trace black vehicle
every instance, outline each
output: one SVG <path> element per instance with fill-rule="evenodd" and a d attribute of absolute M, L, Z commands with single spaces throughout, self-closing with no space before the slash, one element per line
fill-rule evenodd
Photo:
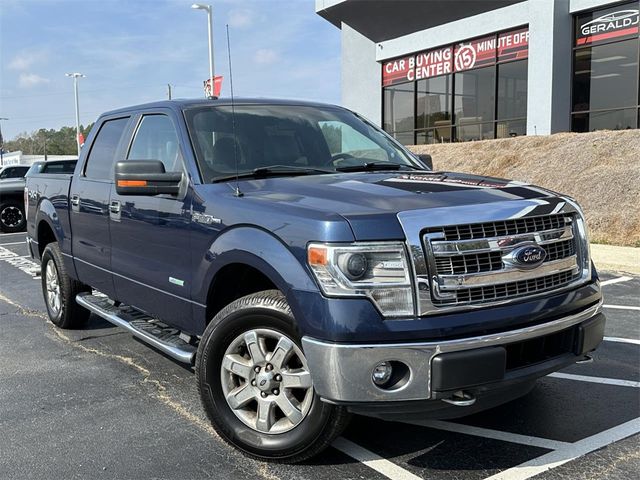
<path fill-rule="evenodd" d="M 69 160 L 57 160 L 45 162 L 36 162 L 30 166 L 20 165 L 4 167 L 0 172 L 0 230 L 5 233 L 13 233 L 25 230 L 26 226 L 25 203 L 24 197 L 25 181 L 25 177 L 34 173 L 67 174 L 73 174 L 77 160 L 71 159 Z"/>
<path fill-rule="evenodd" d="M 19 178 L 23 178 L 31 167 L 22 165 L 11 165 L 13 166 L 8 166 L 0 168 L 0 180 Z"/>

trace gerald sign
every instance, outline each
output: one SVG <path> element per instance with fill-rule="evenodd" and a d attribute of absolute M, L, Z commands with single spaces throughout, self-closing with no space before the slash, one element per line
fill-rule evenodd
<path fill-rule="evenodd" d="M 640 15 L 640 11 L 636 9 L 624 9 L 604 14 L 579 26 L 577 32 L 576 45 L 585 45 L 597 42 L 620 38 L 630 36 L 634 36 L 638 34 Z"/>
<path fill-rule="evenodd" d="M 459 44 L 421 52 L 413 55 L 387 62 L 383 64 L 383 86 L 412 81 L 453 73 L 495 64 L 497 62 L 527 58 L 528 52 L 529 32 L 527 27 L 518 30 L 481 38 Z"/>

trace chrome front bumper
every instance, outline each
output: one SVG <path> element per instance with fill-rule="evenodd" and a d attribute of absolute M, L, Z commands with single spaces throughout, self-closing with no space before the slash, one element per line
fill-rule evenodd
<path fill-rule="evenodd" d="M 387 344 L 343 344 L 320 341 L 306 336 L 302 338 L 303 347 L 311 372 L 315 389 L 323 399 L 334 402 L 376 402 L 426 400 L 433 398 L 432 383 L 432 360 L 438 355 L 450 352 L 457 352 L 504 345 L 527 340 L 561 331 L 584 322 L 601 313 L 602 301 L 580 312 L 546 323 L 520 329 L 469 338 L 431 342 Z M 371 375 L 374 367 L 382 361 L 397 361 L 406 364 L 409 369 L 409 380 L 396 390 L 385 390 L 377 387 L 372 381 Z"/>

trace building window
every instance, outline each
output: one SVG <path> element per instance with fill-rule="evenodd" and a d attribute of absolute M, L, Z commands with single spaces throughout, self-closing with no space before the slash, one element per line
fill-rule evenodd
<path fill-rule="evenodd" d="M 639 77 L 640 39 L 638 32 L 640 2 L 634 2 L 575 16 L 575 40 L 573 56 L 572 123 L 572 131 L 581 132 L 608 129 L 616 130 L 638 128 L 638 119 L 640 108 Z"/>
<path fill-rule="evenodd" d="M 384 130 L 392 134 L 400 143 L 409 144 L 415 143 L 413 139 L 415 126 L 415 82 L 410 82 L 388 87 L 384 89 Z"/>
<path fill-rule="evenodd" d="M 441 76 L 417 81 L 417 112 L 416 116 L 417 140 L 417 144 L 428 143 L 433 143 L 450 142 L 452 134 L 452 118 L 451 109 L 452 87 L 452 78 L 450 74 Z"/>
<path fill-rule="evenodd" d="M 525 27 L 419 53 L 387 62 L 382 65 L 383 105 L 383 128 L 404 144 L 417 144 L 480 140 L 526 134 L 528 47 L 529 31 Z"/>
<path fill-rule="evenodd" d="M 494 138 L 494 129 L 493 122 L 495 118 L 495 79 L 496 71 L 495 67 L 487 67 L 460 73 L 454 75 L 455 88 L 454 109 L 457 141 L 470 141 Z"/>
<path fill-rule="evenodd" d="M 499 64 L 498 67 L 497 121 L 496 134 L 496 138 L 502 138 L 512 136 L 526 135 L 527 96 L 528 60 Z"/>

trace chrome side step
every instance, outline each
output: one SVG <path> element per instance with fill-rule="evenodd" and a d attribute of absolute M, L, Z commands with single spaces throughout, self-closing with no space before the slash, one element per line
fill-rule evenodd
<path fill-rule="evenodd" d="M 83 293 L 76 295 L 76 302 L 102 318 L 119 327 L 126 329 L 134 336 L 154 347 L 178 361 L 189 364 L 194 364 L 197 348 L 181 339 L 179 331 L 140 311 L 128 306 L 116 306 L 110 299 L 105 296 Z"/>

